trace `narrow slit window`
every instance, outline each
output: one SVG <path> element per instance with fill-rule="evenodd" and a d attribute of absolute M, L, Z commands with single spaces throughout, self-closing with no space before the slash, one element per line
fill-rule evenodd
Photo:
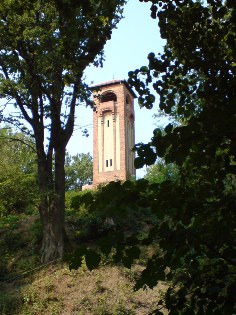
<path fill-rule="evenodd" d="M 112 159 L 110 159 L 110 166 L 112 166 Z"/>
<path fill-rule="evenodd" d="M 107 127 L 109 127 L 110 123 L 109 125 L 109 120 L 107 120 Z"/>
<path fill-rule="evenodd" d="M 108 167 L 108 160 L 106 160 L 106 167 Z"/>

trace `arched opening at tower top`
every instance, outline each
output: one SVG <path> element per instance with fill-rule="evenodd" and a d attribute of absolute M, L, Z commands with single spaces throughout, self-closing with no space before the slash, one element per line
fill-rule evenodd
<path fill-rule="evenodd" d="M 117 101 L 117 97 L 115 93 L 111 92 L 105 92 L 105 93 L 101 95 L 101 98 L 100 102 L 102 103 L 111 101 L 115 101 L 115 102 Z"/>

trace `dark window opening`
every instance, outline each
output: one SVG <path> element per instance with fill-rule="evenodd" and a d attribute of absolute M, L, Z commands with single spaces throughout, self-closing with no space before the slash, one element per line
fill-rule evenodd
<path fill-rule="evenodd" d="M 117 97 L 114 93 L 110 92 L 106 93 L 101 96 L 101 103 L 111 101 L 117 101 Z"/>
<path fill-rule="evenodd" d="M 112 166 L 112 159 L 110 159 L 110 166 Z"/>
<path fill-rule="evenodd" d="M 108 167 L 108 160 L 106 160 L 106 167 Z"/>
<path fill-rule="evenodd" d="M 131 104 L 131 100 L 128 94 L 126 97 L 126 102 L 127 106 L 129 104 Z"/>
<path fill-rule="evenodd" d="M 107 120 L 107 127 L 109 127 L 109 120 Z"/>

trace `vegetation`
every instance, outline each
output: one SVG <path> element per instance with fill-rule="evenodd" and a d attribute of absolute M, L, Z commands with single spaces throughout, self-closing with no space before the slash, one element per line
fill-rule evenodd
<path fill-rule="evenodd" d="M 83 81 L 83 72 L 91 62 L 98 66 L 103 62 L 103 48 L 107 40 L 111 38 L 111 31 L 121 19 L 123 0 L 113 1 L 104 0 L 99 2 L 95 1 L 52 0 L 48 1 L 34 0 L 17 1 L 3 0 L 0 4 L 0 42 L 1 46 L 0 57 L 0 95 L 5 101 L 1 110 L 1 119 L 24 129 L 28 128 L 35 140 L 35 149 L 37 156 L 37 165 L 39 192 L 40 199 L 39 210 L 43 231 L 42 250 L 42 261 L 49 261 L 62 256 L 64 249 L 65 185 L 64 167 L 66 147 L 73 131 L 76 104 L 84 102 L 88 104 L 89 95 L 88 90 Z"/>
<path fill-rule="evenodd" d="M 6 217 L 10 214 L 21 214 L 19 213 L 29 214 L 34 213 L 37 209 L 39 202 L 39 194 L 37 182 L 37 168 L 36 153 L 34 150 L 34 143 L 31 137 L 28 136 L 23 133 L 15 132 L 10 127 L 0 128 L 0 149 L 1 153 L 0 162 L 0 218 Z M 92 177 L 92 158 L 89 153 L 85 154 L 78 154 L 74 156 L 66 155 L 65 175 L 67 188 L 73 193 L 77 190 L 81 190 L 82 186 L 83 185 L 90 182 Z"/>
<path fill-rule="evenodd" d="M 166 180 L 156 187 L 154 193 L 156 214 L 159 221 L 149 234 L 148 241 L 152 242 L 158 240 L 159 250 L 149 261 L 136 287 L 147 285 L 152 288 L 158 281 L 169 280 L 169 287 L 155 314 L 162 314 L 161 310 L 163 306 L 169 310 L 169 314 L 234 314 L 236 310 L 235 288 L 236 282 L 235 203 L 235 164 L 236 160 L 235 141 L 236 112 L 235 95 L 236 74 L 235 69 L 236 8 L 235 1 L 208 0 L 203 2 L 191 0 L 176 1 L 151 1 L 151 18 L 158 18 L 161 35 L 167 41 L 163 54 L 149 53 L 149 65 L 129 73 L 129 83 L 135 87 L 140 96 L 139 105 L 151 108 L 156 97 L 150 91 L 149 86 L 153 87 L 160 97 L 160 109 L 172 117 L 178 117 L 178 124 L 168 124 L 163 131 L 157 128 L 150 143 L 145 145 L 139 143 L 136 147 L 137 154 L 136 167 L 153 164 L 158 156 L 168 163 L 175 163 L 179 168 L 180 180 L 176 182 Z"/>
<path fill-rule="evenodd" d="M 74 156 L 72 156 L 68 154 L 66 156 L 65 167 L 66 187 L 66 191 L 71 190 L 81 190 L 83 185 L 87 184 L 91 184 L 92 183 L 93 173 L 93 166 L 92 157 L 89 153 L 85 154 L 86 153 L 82 153 Z"/>
<path fill-rule="evenodd" d="M 134 147 L 138 155 L 135 161 L 136 168 L 157 163 L 150 170 L 146 179 L 122 183 L 113 182 L 95 191 L 76 192 L 67 191 L 66 229 L 68 237 L 65 261 L 69 263 L 70 271 L 65 267 L 59 270 L 53 269 L 56 281 L 47 275 L 43 284 L 35 278 L 33 285 L 22 288 L 14 303 L 9 303 L 11 294 L 5 296 L 3 312 L 7 313 L 5 305 L 20 305 L 22 312 L 42 313 L 45 309 L 53 314 L 67 310 L 62 300 L 60 288 L 63 278 L 70 288 L 79 285 L 81 278 L 76 278 L 76 273 L 86 274 L 86 286 L 94 293 L 91 298 L 80 297 L 77 305 L 73 305 L 73 311 L 95 314 L 143 314 L 143 305 L 130 304 L 123 296 L 112 305 L 108 297 L 109 291 L 101 271 L 105 272 L 106 281 L 110 280 L 113 267 L 123 265 L 131 271 L 119 267 L 126 275 L 135 270 L 131 282 L 137 291 L 142 288 L 153 288 L 164 283 L 161 294 L 155 297 L 157 305 L 148 306 L 145 310 L 154 314 L 216 314 L 231 315 L 236 313 L 236 237 L 235 196 L 236 186 L 236 142 L 235 71 L 236 6 L 234 0 L 207 0 L 203 2 L 196 0 L 151 0 L 151 18 L 158 18 L 162 37 L 167 40 L 163 54 L 149 54 L 149 65 L 129 73 L 129 83 L 134 86 L 139 94 L 139 105 L 151 108 L 156 98 L 150 91 L 150 86 L 160 95 L 160 109 L 178 122 L 169 124 L 163 129 L 156 128 L 149 144 L 138 144 Z M 36 266 L 39 259 L 37 248 L 46 235 L 40 233 L 40 224 L 44 224 L 41 211 L 41 219 L 30 217 L 31 223 L 23 220 L 25 214 L 6 216 L 1 220 L 0 231 L 2 237 L 0 242 L 2 279 L 7 275 L 13 275 L 32 266 Z M 58 99 L 50 94 L 54 88 L 45 71 L 40 79 L 41 86 L 50 90 L 47 106 L 42 108 L 52 119 L 51 137 L 48 144 L 49 154 L 45 161 L 50 162 L 53 155 L 51 149 L 55 151 L 55 169 L 61 153 L 60 141 L 56 147 L 53 136 L 56 118 L 52 115 L 53 102 Z M 10 91 L 17 93 L 15 87 L 24 89 L 25 78 L 21 70 L 7 79 L 5 69 L 3 82 L 12 84 Z M 71 100 L 75 100 L 79 87 L 73 80 L 78 77 L 67 66 L 66 57 L 61 59 L 67 72 L 61 71 L 61 77 L 66 83 L 69 78 L 74 89 Z M 33 108 L 35 86 L 28 82 L 30 94 L 28 108 L 22 107 L 26 112 Z M 59 17 L 70 24 L 59 7 L 50 2 L 47 13 L 55 9 Z M 111 24 L 95 14 L 95 20 L 101 27 L 110 30 Z M 5 63 L 12 58 L 16 64 L 27 63 L 29 59 L 14 59 L 19 55 L 5 55 Z M 62 128 L 59 139 L 65 141 L 70 120 Z M 65 33 L 52 36 L 55 41 L 59 38 L 63 41 L 70 31 L 65 24 Z M 38 27 L 33 34 L 26 32 L 24 36 L 37 36 Z M 27 231 L 23 234 L 22 222 L 27 222 Z M 87 286 L 89 274 L 93 286 Z M 38 299 L 35 293 L 43 287 Z M 125 291 L 132 301 L 134 295 Z M 21 106 L 21 94 L 16 106 Z M 37 39 L 34 44 L 41 49 Z M 100 266 L 102 270 L 90 271 Z M 46 14 L 39 21 L 45 22 Z M 89 17 L 91 13 L 82 8 Z M 91 309 L 91 304 L 96 304 L 95 309 Z M 59 18 L 55 24 L 61 26 Z M 55 257 L 50 250 L 50 258 Z M 119 286 L 119 294 L 124 292 Z M 14 85 L 15 78 L 20 80 Z M 0 6 L 4 8 L 6 0 Z M 72 42 L 72 48 L 78 46 Z M 98 300 L 93 299 L 96 293 Z M 134 269 L 138 264 L 138 272 Z M 65 293 L 70 292 L 64 287 Z"/>
<path fill-rule="evenodd" d="M 146 173 L 144 177 L 146 179 L 151 183 L 160 183 L 166 180 L 176 181 L 180 179 L 178 167 L 173 163 L 166 164 L 163 160 L 160 159 L 158 162 L 153 165 L 148 167 L 146 171 Z"/>
<path fill-rule="evenodd" d="M 15 133 L 9 128 L 0 129 L 0 149 L 1 153 L 0 160 L 0 218 L 11 213 L 31 212 L 35 209 L 38 202 L 38 189 L 36 179 L 36 154 L 33 148 L 34 143 L 32 142 L 31 138 L 21 133 Z"/>
<path fill-rule="evenodd" d="M 67 263 L 58 260 L 56 264 L 41 264 L 40 259 L 39 246 L 42 238 L 41 225 L 38 215 L 20 214 L 16 216 L 11 214 L 1 220 L 0 229 L 0 271 L 0 311 L 0 315 L 11 314 L 46 314 L 73 314 L 71 313 L 100 315 L 107 314 L 113 315 L 124 314 L 141 314 L 145 315 L 155 309 L 156 302 L 165 289 L 165 285 L 161 285 L 152 290 L 134 292 L 132 288 L 135 280 L 143 269 L 143 264 L 151 254 L 151 250 L 144 253 L 136 263 L 131 270 L 112 262 L 112 258 L 104 255 L 99 263 L 99 269 L 89 272 L 93 264 L 88 258 L 89 254 L 82 258 L 80 268 L 70 270 Z M 122 190 L 126 191 L 126 197 L 122 200 L 123 204 L 130 193 L 128 187 L 115 182 L 116 191 L 120 193 L 115 200 L 111 195 L 107 196 L 107 188 L 105 187 L 98 191 L 76 192 L 73 197 L 71 191 L 67 193 L 66 230 L 68 238 L 66 245 L 68 255 L 74 249 L 85 247 L 89 248 L 90 253 L 96 249 L 98 240 L 102 242 L 106 235 L 115 230 L 120 233 L 124 229 L 127 236 L 137 231 L 140 235 L 145 232 L 148 226 L 152 224 L 152 213 L 147 209 L 140 207 L 130 208 L 126 216 L 113 216 L 115 220 L 107 220 L 111 214 L 113 200 L 116 206 L 123 195 Z M 106 194 L 107 207 L 103 213 L 102 209 L 102 200 Z M 98 200 L 98 207 L 94 210 L 94 200 Z"/>

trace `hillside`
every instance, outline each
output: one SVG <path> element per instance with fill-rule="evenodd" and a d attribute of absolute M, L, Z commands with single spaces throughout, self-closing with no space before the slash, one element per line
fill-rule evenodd
<path fill-rule="evenodd" d="M 127 269 L 120 265 L 114 265 L 104 259 L 104 260 L 99 268 L 90 272 L 84 263 L 78 270 L 69 270 L 68 265 L 63 262 L 57 262 L 53 264 L 45 266 L 41 265 L 39 255 L 40 233 L 40 224 L 36 215 L 12 216 L 5 220 L 1 219 L 0 231 L 1 235 L 0 246 L 1 255 L 0 262 L 0 315 L 36 315 L 43 314 L 54 315 L 58 314 L 69 315 L 84 315 L 89 314 L 99 315 L 138 314 L 143 315 L 148 314 L 155 309 L 162 286 L 153 290 L 146 289 L 135 292 L 132 289 L 135 277 L 139 274 L 142 267 L 142 263 L 141 259 L 132 269 Z M 73 239 L 70 239 L 70 246 L 75 246 Z M 67 225 L 68 229 L 73 230 L 71 223 Z M 68 232 L 71 238 L 72 234 Z"/>

